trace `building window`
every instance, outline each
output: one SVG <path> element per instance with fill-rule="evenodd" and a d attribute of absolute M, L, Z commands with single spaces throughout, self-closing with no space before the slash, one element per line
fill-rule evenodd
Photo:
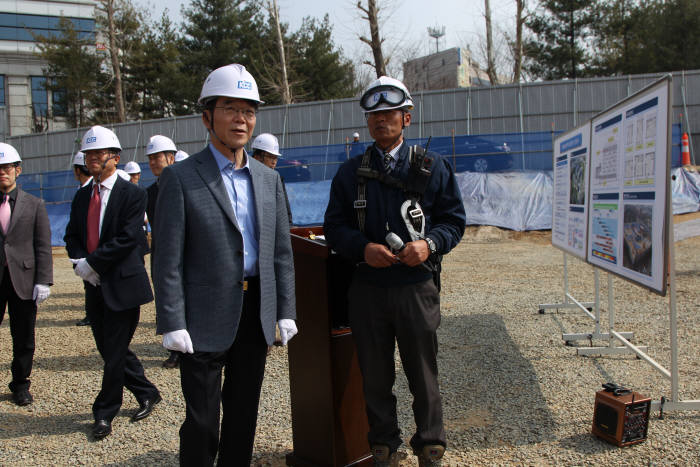
<path fill-rule="evenodd" d="M 48 111 L 48 92 L 45 86 L 46 79 L 42 76 L 31 76 L 31 92 L 32 108 L 35 118 L 40 118 L 38 117 L 46 118 Z"/>
<path fill-rule="evenodd" d="M 35 42 L 32 33 L 47 37 L 57 36 L 59 33 L 59 27 L 60 17 L 53 16 L 5 13 L 0 13 L 0 40 L 11 40 Z M 87 38 L 94 38 L 95 26 L 95 20 L 69 17 L 68 19 L 73 23 L 73 27 L 78 33 L 80 39 Z"/>
<path fill-rule="evenodd" d="M 5 77 L 4 75 L 0 75 L 0 106 L 5 106 L 6 103 L 5 98 Z"/>
<path fill-rule="evenodd" d="M 67 112 L 67 109 L 65 101 L 65 91 L 59 91 L 57 90 L 52 92 L 52 112 L 54 117 L 59 116 L 66 116 Z"/>

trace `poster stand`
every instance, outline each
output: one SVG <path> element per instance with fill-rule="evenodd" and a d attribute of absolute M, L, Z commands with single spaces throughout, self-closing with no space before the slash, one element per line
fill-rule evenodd
<path fill-rule="evenodd" d="M 563 333 L 562 338 L 566 345 L 572 345 L 572 341 L 587 340 L 591 343 L 593 339 L 602 339 L 607 340 L 611 337 L 609 332 L 601 332 L 600 325 L 600 298 L 599 269 L 594 267 L 594 275 L 595 297 L 593 302 L 580 302 L 573 297 L 569 292 L 568 285 L 568 255 L 564 250 L 563 255 L 563 261 L 564 269 L 563 274 L 564 300 L 562 303 L 544 304 L 539 304 L 539 313 L 544 314 L 546 309 L 564 309 L 571 308 L 580 310 L 594 321 L 594 329 L 592 332 L 576 333 Z M 627 339 L 633 339 L 633 332 L 621 332 L 619 334 Z M 609 282 L 609 297 L 612 293 L 612 284 Z M 619 352 L 622 353 L 631 353 L 629 352 Z"/>
<path fill-rule="evenodd" d="M 633 352 L 640 359 L 644 360 L 671 382 L 671 396 L 669 400 L 662 396 L 660 400 L 652 400 L 651 409 L 660 411 L 660 417 L 663 417 L 663 411 L 669 411 L 700 410 L 700 400 L 679 400 L 679 391 L 678 345 L 677 324 L 675 261 L 675 252 L 673 230 L 671 223 L 667 237 L 668 244 L 669 264 L 668 276 L 669 296 L 670 341 L 671 359 L 671 370 L 667 369 L 650 357 L 646 352 L 646 346 L 636 346 L 629 342 L 622 333 L 614 331 L 613 327 L 614 315 L 612 291 L 612 274 L 608 272 L 609 308 L 609 343 L 608 347 L 586 348 L 577 348 L 577 355 L 609 355 Z M 667 200 L 667 215 L 670 221 L 672 209 L 670 196 Z M 624 345 L 620 347 L 614 346 L 615 339 Z"/>

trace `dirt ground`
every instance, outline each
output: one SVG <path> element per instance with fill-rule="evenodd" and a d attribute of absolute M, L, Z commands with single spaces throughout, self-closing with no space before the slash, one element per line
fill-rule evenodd
<path fill-rule="evenodd" d="M 442 465 L 700 465 L 698 411 L 666 413 L 663 420 L 653 413 L 646 442 L 629 448 L 617 448 L 591 436 L 594 395 L 603 382 L 616 381 L 656 400 L 670 397 L 670 382 L 644 361 L 629 355 L 581 357 L 576 348 L 608 345 L 604 340 L 584 340 L 565 345 L 562 333 L 593 331 L 594 322 L 578 310 L 561 308 L 538 314 L 539 305 L 563 301 L 563 253 L 551 246 L 551 231 L 516 232 L 490 227 L 469 227 L 461 244 L 445 258 L 443 267 L 442 322 L 439 332 L 439 366 L 448 448 Z M 126 392 L 121 414 L 114 421 L 114 433 L 100 443 L 90 440 L 91 406 L 100 384 L 102 365 L 89 329 L 74 326 L 83 315 L 83 286 L 74 274 L 62 248 L 54 249 L 55 282 L 50 299 L 40 307 L 37 322 L 37 347 L 31 384 L 35 403 L 24 408 L 13 405 L 6 385 L 10 378 L 11 344 L 7 316 L 0 328 L 0 465 L 177 465 L 178 430 L 185 414 L 177 370 L 164 370 L 160 364 L 167 355 L 155 333 L 155 311 L 152 303 L 142 307 L 141 322 L 130 348 L 142 359 L 148 377 L 160 388 L 164 399 L 152 416 L 136 424 L 128 421 L 138 403 Z M 676 243 L 680 394 L 682 400 L 700 400 L 700 236 Z M 260 408 L 254 465 L 284 466 L 284 457 L 293 450 L 286 348 L 274 348 L 268 360 Z M 612 279 L 616 330 L 634 332 L 633 343 L 648 347 L 648 353 L 662 365 L 670 367 L 669 297 L 661 297 L 616 277 Z M 572 295 L 582 301 L 593 300 L 593 268 L 577 260 L 569 261 L 569 285 Z M 398 356 L 396 392 L 402 435 L 406 443 L 414 431 L 410 396 Z M 607 325 L 608 298 L 607 274 L 601 274 L 601 326 Z M 401 465 L 416 465 L 414 456 L 407 455 Z M 681 220 L 700 217 L 698 212 Z"/>

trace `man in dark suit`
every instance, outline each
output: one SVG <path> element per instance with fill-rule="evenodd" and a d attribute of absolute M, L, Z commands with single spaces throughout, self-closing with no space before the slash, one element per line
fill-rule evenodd
<path fill-rule="evenodd" d="M 51 235 L 48 217 L 43 200 L 29 194 L 17 187 L 16 180 L 21 172 L 21 159 L 14 147 L 4 143 L 0 143 L 0 218 L 0 324 L 4 317 L 6 306 L 9 310 L 10 320 L 10 330 L 13 342 L 13 359 L 11 365 L 12 380 L 9 386 L 14 404 L 25 406 L 33 402 L 33 398 L 29 390 L 35 343 L 35 324 L 38 304 L 48 298 L 53 280 L 52 269 Z"/>
<path fill-rule="evenodd" d="M 146 154 L 151 172 L 156 177 L 156 181 L 147 188 L 148 199 L 146 211 L 149 223 L 153 226 L 156 214 L 155 211 L 156 203 L 158 198 L 159 184 L 158 180 L 164 168 L 175 163 L 175 154 L 177 151 L 175 144 L 170 138 L 162 135 L 154 135 L 149 140 L 146 146 Z M 176 368 L 179 364 L 180 353 L 176 351 L 171 350 L 168 358 L 161 364 L 165 368 Z M 151 236 L 151 254 L 154 251 L 156 238 L 152 229 Z M 153 276 L 153 262 L 151 262 L 151 276 Z"/>
<path fill-rule="evenodd" d="M 85 153 L 87 167 L 93 176 L 93 182 L 76 193 L 71 208 L 70 218 L 64 239 L 69 256 L 75 265 L 75 273 L 86 282 L 87 311 L 97 348 L 104 361 L 104 369 L 101 389 L 93 405 L 94 423 L 92 433 L 96 439 L 102 439 L 111 433 L 111 423 L 121 407 L 124 386 L 131 391 L 139 403 L 139 410 L 131 417 L 132 422 L 148 417 L 161 398 L 158 390 L 145 376 L 140 360 L 128 348 L 139 320 L 140 305 L 150 302 L 153 298 L 140 247 L 143 235 L 142 227 L 146 203 L 146 193 L 135 185 L 120 178 L 116 172 L 121 146 L 115 134 L 106 128 L 94 126 L 84 134 L 81 150 Z"/>
<path fill-rule="evenodd" d="M 186 406 L 186 418 L 180 430 L 180 464 L 190 466 L 212 466 L 218 453 L 218 465 L 249 466 L 252 455 L 259 399 L 268 346 L 274 342 L 276 322 L 284 345 L 296 333 L 293 261 L 286 204 L 279 174 L 250 157 L 244 149 L 255 127 L 257 106 L 260 102 L 256 82 L 242 65 L 229 65 L 213 71 L 204 83 L 199 101 L 204 107 L 203 122 L 211 137 L 209 146 L 184 161 L 166 168 L 161 174 L 154 230 L 158 240 L 153 257 L 158 333 L 164 334 L 163 344 L 166 348 L 183 352 L 180 363 L 182 385 Z M 220 402 L 224 406 L 220 433 Z M 225 378 L 222 389 L 222 370 L 225 366 Z"/>

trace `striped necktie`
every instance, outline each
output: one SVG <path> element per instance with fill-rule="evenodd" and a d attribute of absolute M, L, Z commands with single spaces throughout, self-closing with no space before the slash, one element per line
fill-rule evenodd
<path fill-rule="evenodd" d="M 385 172 L 386 172 L 390 171 L 391 167 L 392 155 L 388 152 L 384 154 L 383 162 L 384 164 L 384 168 Z"/>

